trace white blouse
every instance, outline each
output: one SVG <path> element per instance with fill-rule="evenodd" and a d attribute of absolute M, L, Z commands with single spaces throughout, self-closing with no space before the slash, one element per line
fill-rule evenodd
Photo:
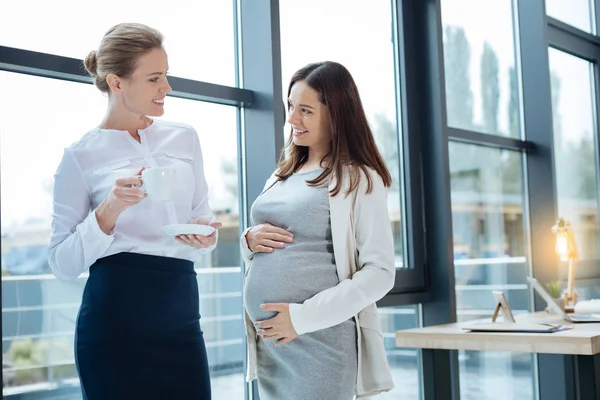
<path fill-rule="evenodd" d="M 216 245 L 203 249 L 198 249 L 178 243 L 174 238 L 164 233 L 162 226 L 179 223 L 186 223 L 195 218 L 206 218 L 207 222 L 215 220 L 208 203 L 208 187 L 205 179 L 201 149 L 197 134 L 192 127 L 182 124 L 155 120 L 150 126 L 138 131 L 141 141 L 137 142 L 127 131 L 100 129 L 93 129 L 77 142 L 66 149 L 55 176 L 53 208 L 52 234 L 49 246 L 49 264 L 57 278 L 65 280 L 74 279 L 89 268 L 99 258 L 122 252 L 129 252 L 193 260 L 213 250 Z M 148 168 L 170 166 L 176 170 L 172 201 L 158 203 L 146 198 L 139 203 L 127 209 L 119 215 L 112 233 L 107 236 L 99 227 L 94 210 L 106 198 L 116 179 L 137 174 L 142 167 Z"/>

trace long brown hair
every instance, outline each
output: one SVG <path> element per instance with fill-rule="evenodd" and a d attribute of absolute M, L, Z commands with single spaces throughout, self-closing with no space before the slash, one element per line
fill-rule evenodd
<path fill-rule="evenodd" d="M 349 71 L 341 64 L 329 61 L 307 64 L 293 75 L 288 88 L 288 98 L 294 84 L 299 81 L 305 81 L 307 85 L 319 93 L 320 102 L 328 108 L 330 116 L 331 147 L 324 159 L 326 161 L 325 170 L 316 178 L 306 182 L 312 186 L 320 186 L 333 177 L 336 177 L 336 185 L 330 192 L 333 197 L 341 191 L 343 174 L 347 171 L 350 176 L 350 185 L 346 196 L 358 187 L 361 177 L 361 169 L 368 180 L 367 194 L 373 189 L 368 167 L 374 169 L 381 178 L 386 187 L 391 186 L 391 176 L 377 147 L 371 130 L 367 121 L 357 87 Z M 308 147 L 294 145 L 292 133 L 282 151 L 276 176 L 281 180 L 286 179 L 301 168 L 308 159 Z"/>

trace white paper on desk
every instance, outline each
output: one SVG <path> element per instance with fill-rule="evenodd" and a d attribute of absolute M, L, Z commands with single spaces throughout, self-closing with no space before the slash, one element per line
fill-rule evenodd
<path fill-rule="evenodd" d="M 574 308 L 574 314 L 600 314 L 600 299 L 593 299 L 591 300 L 584 300 L 578 301 Z"/>

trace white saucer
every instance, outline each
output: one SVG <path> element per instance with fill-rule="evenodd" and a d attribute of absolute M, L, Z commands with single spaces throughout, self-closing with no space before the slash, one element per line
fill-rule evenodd
<path fill-rule="evenodd" d="M 196 224 L 171 224 L 163 227 L 164 232 L 169 235 L 173 236 L 177 236 L 183 234 L 197 234 L 207 236 L 211 234 L 215 231 L 214 227 L 208 225 Z"/>

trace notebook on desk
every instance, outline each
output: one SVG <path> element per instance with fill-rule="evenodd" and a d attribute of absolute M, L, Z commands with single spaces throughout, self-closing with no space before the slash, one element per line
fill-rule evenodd
<path fill-rule="evenodd" d="M 488 323 L 474 324 L 469 326 L 463 327 L 464 330 L 468 330 L 474 332 L 496 332 L 529 333 L 552 333 L 570 329 L 573 328 L 569 325 L 534 323 L 519 322 L 513 323 L 503 323 L 498 322 L 494 323 Z"/>

